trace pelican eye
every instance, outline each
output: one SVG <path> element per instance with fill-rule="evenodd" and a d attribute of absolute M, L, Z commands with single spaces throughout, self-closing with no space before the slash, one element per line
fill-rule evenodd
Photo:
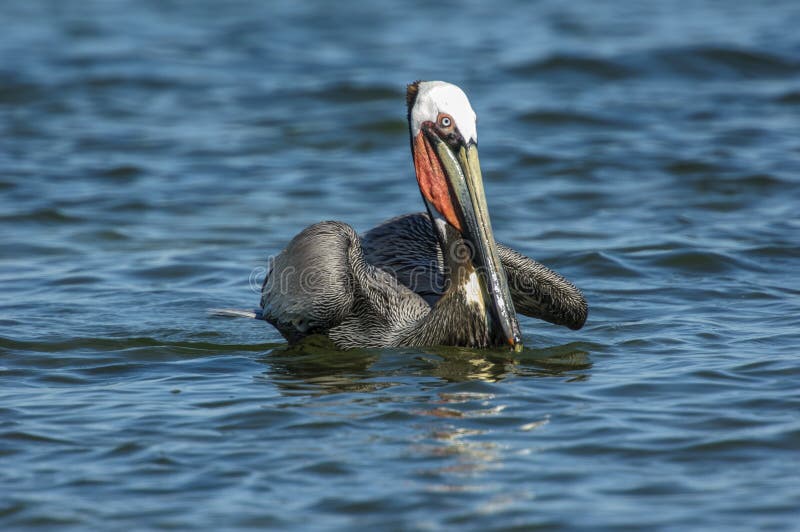
<path fill-rule="evenodd" d="M 440 127 L 445 129 L 449 128 L 453 125 L 453 121 L 451 117 L 450 116 L 445 114 L 441 114 L 438 119 L 439 125 Z"/>

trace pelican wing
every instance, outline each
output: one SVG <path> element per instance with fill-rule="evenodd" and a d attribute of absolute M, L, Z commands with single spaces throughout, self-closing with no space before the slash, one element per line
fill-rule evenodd
<path fill-rule="evenodd" d="M 350 244 L 349 226 L 334 222 L 322 222 L 308 227 L 296 236 L 282 252 L 271 260 L 268 274 L 262 286 L 261 304 L 264 319 L 273 325 L 291 342 L 312 334 L 324 334 L 351 313 L 354 304 L 353 277 L 349 254 Z"/>
<path fill-rule="evenodd" d="M 420 297 L 396 281 L 393 276 L 364 260 L 360 239 L 351 226 L 340 222 L 329 222 L 316 223 L 299 233 L 280 254 L 272 259 L 269 272 L 262 286 L 261 306 L 263 310 L 263 318 L 274 326 L 291 342 L 313 334 L 327 334 L 340 348 L 390 345 L 394 334 L 399 336 L 419 318 L 431 309 Z"/>
<path fill-rule="evenodd" d="M 444 293 L 445 278 L 441 250 L 427 213 L 416 213 L 396 217 L 372 229 L 362 237 L 364 256 L 369 263 L 392 275 L 397 281 L 422 297 L 431 305 Z M 582 328 L 588 313 L 588 306 L 580 290 L 558 273 L 498 242 L 498 252 L 507 276 L 515 310 L 522 314 L 574 329 Z"/>
<path fill-rule="evenodd" d="M 517 312 L 576 330 L 582 327 L 588 315 L 588 305 L 580 290 L 558 273 L 504 245 L 498 243 L 498 250 L 501 261 L 506 272 L 514 305 Z"/>
<path fill-rule="evenodd" d="M 441 250 L 427 214 L 418 213 L 396 217 L 381 224 L 366 233 L 361 240 L 365 259 L 371 264 L 389 273 L 401 284 L 407 287 L 432 305 L 441 297 L 445 289 L 445 280 Z"/>

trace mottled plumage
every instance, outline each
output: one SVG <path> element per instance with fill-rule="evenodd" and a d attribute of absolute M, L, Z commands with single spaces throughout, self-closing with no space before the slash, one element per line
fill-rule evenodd
<path fill-rule="evenodd" d="M 291 343 L 314 334 L 327 335 L 339 348 L 444 345 L 472 347 L 509 346 L 516 350 L 522 348 L 517 312 L 576 329 L 582 327 L 587 315 L 587 304 L 580 292 L 564 278 L 531 259 L 495 242 L 485 199 L 477 148 L 476 116 L 464 92 L 454 85 L 438 81 L 409 84 L 407 91 L 408 116 L 412 155 L 417 181 L 428 212 L 393 218 L 359 237 L 350 225 L 332 221 L 315 224 L 300 232 L 272 262 L 262 288 L 261 308 L 255 315 L 274 325 Z"/>
<path fill-rule="evenodd" d="M 362 246 L 366 259 L 372 264 L 391 273 L 403 284 L 410 287 L 430 303 L 434 303 L 441 295 L 446 282 L 443 272 L 443 257 L 427 212 L 400 216 L 375 227 L 362 237 Z M 588 306 L 581 292 L 560 274 L 504 245 L 497 242 L 499 254 L 507 276 L 515 309 L 522 314 L 576 330 L 582 327 L 588 313 Z"/>
<path fill-rule="evenodd" d="M 444 273 L 444 258 L 428 214 L 420 213 L 397 217 L 374 228 L 360 238 L 349 225 L 339 222 L 322 222 L 306 228 L 274 259 L 262 289 L 263 318 L 274 326 L 291 342 L 312 334 L 326 334 L 339 348 L 429 345 L 451 345 L 483 347 L 493 344 L 485 315 L 467 301 L 459 286 L 449 286 Z M 577 288 L 557 273 L 503 245 L 498 244 L 501 259 L 507 275 L 514 305 L 518 312 L 575 329 L 583 326 L 588 310 L 585 299 Z"/>

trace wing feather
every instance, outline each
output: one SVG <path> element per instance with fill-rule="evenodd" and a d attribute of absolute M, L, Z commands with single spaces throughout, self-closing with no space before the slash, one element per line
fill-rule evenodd
<path fill-rule="evenodd" d="M 396 217 L 374 228 L 361 238 L 365 259 L 370 263 L 393 275 L 398 281 L 418 294 L 432 305 L 442 296 L 445 282 L 441 250 L 427 213 L 416 213 Z M 522 314 L 574 329 L 582 328 L 588 313 L 588 305 L 580 290 L 558 273 L 498 242 L 498 252 L 507 275 L 512 298 L 516 311 Z"/>

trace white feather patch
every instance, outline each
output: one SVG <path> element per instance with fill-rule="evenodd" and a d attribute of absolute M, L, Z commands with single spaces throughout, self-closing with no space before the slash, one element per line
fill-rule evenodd
<path fill-rule="evenodd" d="M 477 143 L 476 116 L 465 93 L 455 85 L 440 81 L 427 81 L 419 83 L 419 89 L 411 115 L 411 122 L 412 134 L 415 138 L 420 131 L 421 124 L 426 121 L 436 122 L 439 113 L 443 112 L 452 116 L 456 126 L 467 142 L 471 140 Z"/>
<path fill-rule="evenodd" d="M 467 303 L 478 306 L 481 310 L 481 312 L 485 312 L 485 304 L 481 287 L 480 281 L 476 272 L 474 271 L 470 273 L 470 274 L 464 286 Z"/>

